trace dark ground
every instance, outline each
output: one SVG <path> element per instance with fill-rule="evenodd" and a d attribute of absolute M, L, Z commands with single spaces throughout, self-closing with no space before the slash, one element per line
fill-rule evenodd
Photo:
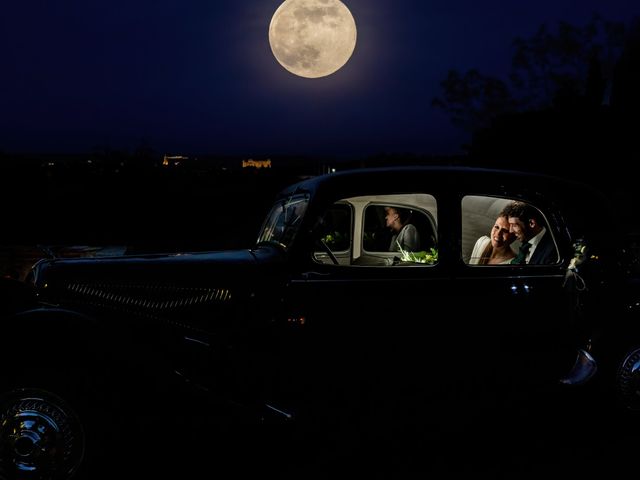
<path fill-rule="evenodd" d="M 606 419 L 586 418 L 579 424 L 553 417 L 537 418 L 533 416 L 518 422 L 499 425 L 485 419 L 477 429 L 445 432 L 441 430 L 411 427 L 400 430 L 382 430 L 373 425 L 364 426 L 346 425 L 332 434 L 300 436 L 295 433 L 265 429 L 222 433 L 223 446 L 213 440 L 220 431 L 199 422 L 176 423 L 175 429 L 168 428 L 161 438 L 154 438 L 141 449 L 123 450 L 122 462 L 126 462 L 127 468 L 112 464 L 116 475 L 126 472 L 132 477 L 201 478 L 224 473 L 225 478 L 245 478 L 250 475 L 271 479 L 300 479 L 369 478 L 373 479 L 450 478 L 522 479 L 547 478 L 625 478 L 634 468 L 638 442 L 636 430 L 623 432 L 615 424 L 597 425 Z M 143 461 L 150 448 L 153 461 Z"/>

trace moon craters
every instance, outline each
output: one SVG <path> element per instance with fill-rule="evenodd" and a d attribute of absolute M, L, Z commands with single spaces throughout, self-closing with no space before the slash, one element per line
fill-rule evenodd
<path fill-rule="evenodd" d="M 349 59 L 355 47 L 356 39 L 356 28 L 354 19 L 347 7 L 338 0 L 286 0 L 276 11 L 271 21 L 269 32 L 269 39 L 272 51 L 279 63 L 290 72 L 303 77 L 314 78 L 328 75 L 340 69 Z"/>

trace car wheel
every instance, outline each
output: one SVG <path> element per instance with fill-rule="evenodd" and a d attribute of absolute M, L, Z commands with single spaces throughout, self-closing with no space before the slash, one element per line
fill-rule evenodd
<path fill-rule="evenodd" d="M 632 350 L 626 355 L 619 368 L 618 373 L 618 389 L 623 405 L 628 409 L 635 412 L 640 412 L 640 347 Z"/>
<path fill-rule="evenodd" d="M 118 422 L 114 407 L 114 400 L 101 364 L 94 361 L 86 349 L 79 351 L 66 345 L 35 340 L 21 343 L 22 348 L 0 351 L 0 480 L 66 480 L 72 478 L 97 478 L 111 462 L 109 453 L 112 445 L 117 445 L 115 438 Z"/>
<path fill-rule="evenodd" d="M 76 472 L 84 457 L 85 449 L 85 434 L 80 420 L 74 409 L 62 398 L 48 391 L 41 389 L 20 389 L 5 393 L 0 399 L 0 477 L 4 479 L 62 479 L 69 478 Z"/>

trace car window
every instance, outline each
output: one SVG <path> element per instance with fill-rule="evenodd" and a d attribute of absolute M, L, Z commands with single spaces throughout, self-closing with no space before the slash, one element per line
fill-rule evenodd
<path fill-rule="evenodd" d="M 302 219 L 306 211 L 309 199 L 307 195 L 296 195 L 284 200 L 277 202 L 272 208 L 265 221 L 258 237 L 258 243 L 267 242 L 271 242 L 279 244 L 287 249 L 292 243 L 302 222 Z"/>
<path fill-rule="evenodd" d="M 465 196 L 462 200 L 461 210 L 462 216 L 461 240 L 462 260 L 469 265 L 505 265 L 524 264 L 528 265 L 543 264 L 555 264 L 559 262 L 558 249 L 543 211 L 532 204 L 514 199 L 489 196 Z"/>
<path fill-rule="evenodd" d="M 349 203 L 343 202 L 337 202 L 329 207 L 324 213 L 315 227 L 315 244 L 314 259 L 321 263 L 335 263 L 331 257 L 332 254 L 339 264 L 350 264 L 350 259 L 351 249 L 353 208 Z"/>
<path fill-rule="evenodd" d="M 425 194 L 396 194 L 392 195 L 375 195 L 346 198 L 330 207 L 324 215 L 315 234 L 316 242 L 313 260 L 323 263 L 358 266 L 431 265 L 437 262 L 437 210 L 435 197 Z"/>
<path fill-rule="evenodd" d="M 372 204 L 365 207 L 364 218 L 363 251 L 373 253 L 405 250 L 413 252 L 424 251 L 436 246 L 434 227 L 434 222 L 427 212 L 422 211 L 410 206 L 394 204 Z M 403 216 L 402 223 L 406 225 L 412 225 L 417 232 L 415 245 L 399 245 L 398 240 L 398 235 L 392 228 L 387 225 L 388 214 L 396 214 L 401 211 L 399 215 Z"/>

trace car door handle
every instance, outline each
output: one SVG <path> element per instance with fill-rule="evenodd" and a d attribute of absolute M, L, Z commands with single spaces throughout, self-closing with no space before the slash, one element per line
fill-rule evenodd
<path fill-rule="evenodd" d="M 329 277 L 331 274 L 327 272 L 327 273 L 313 271 L 309 272 L 304 272 L 301 274 L 301 278 L 305 280 L 321 279 Z"/>

